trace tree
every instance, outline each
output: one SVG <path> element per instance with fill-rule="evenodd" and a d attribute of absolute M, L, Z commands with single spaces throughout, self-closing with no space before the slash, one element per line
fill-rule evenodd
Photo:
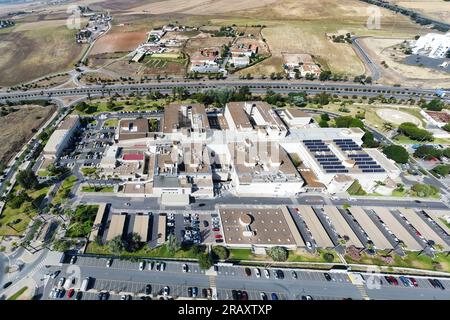
<path fill-rule="evenodd" d="M 287 260 L 288 256 L 288 252 L 286 248 L 280 246 L 277 246 L 266 249 L 266 251 L 267 255 L 273 259 L 275 261 L 277 261 L 282 262 Z"/>
<path fill-rule="evenodd" d="M 426 145 L 420 145 L 422 146 L 418 147 L 414 153 L 414 156 L 418 158 L 425 159 L 438 158 L 442 157 L 443 153 L 442 151 L 432 146 Z"/>
<path fill-rule="evenodd" d="M 432 133 L 424 129 L 419 128 L 413 123 L 409 122 L 405 122 L 400 125 L 398 129 L 398 132 L 414 140 L 421 141 L 432 141 L 433 137 Z"/>
<path fill-rule="evenodd" d="M 448 123 L 441 128 L 444 130 L 450 132 L 450 123 Z"/>
<path fill-rule="evenodd" d="M 394 145 L 390 145 L 383 148 L 383 152 L 386 156 L 388 158 L 393 160 L 397 163 L 399 163 L 403 164 L 408 162 L 409 156 L 409 155 L 406 149 L 401 146 Z"/>
<path fill-rule="evenodd" d="M 199 264 L 200 269 L 205 270 L 206 270 L 212 267 L 213 263 L 213 260 L 211 254 L 207 253 L 201 253 L 203 254 L 199 254 L 198 258 Z"/>
<path fill-rule="evenodd" d="M 364 135 L 362 139 L 363 141 L 363 147 L 370 148 L 375 148 L 379 146 L 379 144 L 374 138 L 374 137 L 373 133 L 367 130 L 366 130 Z"/>
<path fill-rule="evenodd" d="M 334 261 L 334 255 L 330 253 L 324 253 L 323 256 L 324 260 L 329 263 L 330 263 Z"/>
<path fill-rule="evenodd" d="M 329 115 L 327 113 L 323 113 L 322 115 L 321 113 L 321 119 L 325 121 L 329 121 L 330 119 Z"/>
<path fill-rule="evenodd" d="M 19 172 L 16 179 L 19 184 L 25 189 L 35 189 L 38 185 L 39 183 L 37 178 L 35 174 L 31 169 L 27 169 Z"/>
<path fill-rule="evenodd" d="M 140 235 L 138 233 L 134 232 L 129 235 L 126 242 L 126 248 L 128 252 L 134 252 L 140 249 L 142 244 L 142 240 Z"/>
<path fill-rule="evenodd" d="M 326 81 L 330 79 L 332 75 L 331 71 L 325 70 L 327 71 L 322 71 L 319 76 L 319 80 L 322 81 Z"/>
<path fill-rule="evenodd" d="M 126 247 L 125 243 L 122 239 L 120 235 L 113 238 L 113 239 L 109 241 L 108 246 L 111 252 L 116 255 L 120 255 L 125 249 Z"/>
<path fill-rule="evenodd" d="M 172 233 L 168 235 L 167 244 L 168 252 L 173 256 L 181 247 L 180 243 L 176 236 Z"/>
<path fill-rule="evenodd" d="M 229 252 L 227 248 L 223 246 L 214 246 L 212 249 L 212 251 L 216 257 L 220 260 L 226 260 L 229 256 Z"/>
<path fill-rule="evenodd" d="M 444 154 L 442 155 L 448 158 L 450 158 L 450 147 L 449 147 L 445 149 L 444 149 L 442 153 Z"/>
<path fill-rule="evenodd" d="M 443 109 L 444 105 L 444 103 L 438 98 L 436 98 L 430 101 L 431 102 L 421 104 L 421 108 L 424 108 L 431 111 L 440 111 Z"/>
<path fill-rule="evenodd" d="M 440 164 L 431 170 L 439 176 L 446 177 L 450 172 L 450 165 L 446 164 Z"/>
<path fill-rule="evenodd" d="M 360 119 L 354 118 L 351 116 L 340 116 L 342 117 L 337 117 L 335 120 L 336 127 L 341 128 L 345 128 L 358 127 L 362 129 L 364 129 L 364 124 Z"/>

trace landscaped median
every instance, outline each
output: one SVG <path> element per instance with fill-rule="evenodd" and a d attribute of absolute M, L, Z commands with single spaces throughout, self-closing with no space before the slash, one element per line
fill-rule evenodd
<path fill-rule="evenodd" d="M 389 254 L 388 252 L 380 250 L 375 255 L 371 255 L 364 253 L 360 254 L 359 258 L 351 257 L 347 254 L 345 256 L 346 263 L 353 264 L 374 265 L 378 266 L 393 267 L 410 268 L 426 270 L 430 270 L 444 272 L 450 272 L 450 256 L 444 253 L 439 253 L 435 254 L 435 259 L 423 253 L 415 252 L 406 252 L 406 256 L 402 257 L 394 253 Z"/>
<path fill-rule="evenodd" d="M 110 192 L 114 192 L 114 187 L 112 186 L 84 186 L 81 188 L 81 192 L 106 192 L 104 193 Z"/>
<path fill-rule="evenodd" d="M 288 251 L 287 256 L 286 262 L 307 262 L 330 263 L 339 263 L 340 261 L 336 253 L 332 250 L 323 250 L 319 249 L 316 253 L 310 253 L 304 250 Z M 239 249 L 233 248 L 228 250 L 230 251 L 229 260 L 232 261 L 239 261 L 243 260 L 248 261 L 265 261 L 263 262 L 271 261 L 275 261 L 267 255 L 256 254 L 252 253 L 251 249 Z"/>

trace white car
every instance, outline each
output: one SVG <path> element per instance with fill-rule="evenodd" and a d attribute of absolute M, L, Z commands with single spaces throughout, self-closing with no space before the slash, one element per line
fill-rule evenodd
<path fill-rule="evenodd" d="M 142 260 L 139 264 L 139 270 L 142 271 L 143 271 L 145 267 L 145 264 Z"/>
<path fill-rule="evenodd" d="M 58 282 L 58 287 L 62 287 L 64 285 L 65 279 L 64 277 L 61 277 Z"/>
<path fill-rule="evenodd" d="M 311 250 L 312 250 L 312 247 L 311 242 L 307 241 L 306 244 L 307 248 Z"/>
<path fill-rule="evenodd" d="M 182 270 L 184 273 L 188 272 L 188 268 L 187 264 L 183 264 L 182 269 Z"/>
<path fill-rule="evenodd" d="M 255 268 L 254 271 L 256 277 L 259 278 L 260 278 L 261 274 L 260 275 L 260 270 L 257 268 Z"/>
<path fill-rule="evenodd" d="M 264 272 L 265 277 L 268 279 L 270 278 L 270 273 L 268 269 L 265 269 Z"/>
<path fill-rule="evenodd" d="M 110 268 L 112 264 L 112 259 L 108 259 L 106 265 L 107 268 Z"/>

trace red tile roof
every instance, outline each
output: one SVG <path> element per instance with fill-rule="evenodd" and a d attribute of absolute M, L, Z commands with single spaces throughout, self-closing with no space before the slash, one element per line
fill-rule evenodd
<path fill-rule="evenodd" d="M 131 154 L 126 154 L 123 156 L 123 160 L 126 161 L 142 161 L 144 160 L 144 156 L 143 154 L 129 153 Z"/>

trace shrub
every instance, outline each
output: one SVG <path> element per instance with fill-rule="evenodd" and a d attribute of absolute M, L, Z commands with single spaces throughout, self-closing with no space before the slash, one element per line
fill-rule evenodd
<path fill-rule="evenodd" d="M 229 256 L 229 252 L 227 248 L 223 246 L 214 246 L 212 249 L 212 251 L 217 258 L 221 260 L 226 260 Z"/>
<path fill-rule="evenodd" d="M 288 252 L 286 248 L 278 246 L 277 246 L 266 249 L 266 251 L 267 255 L 273 259 L 275 261 L 277 261 L 282 262 L 287 260 L 288 256 Z"/>

